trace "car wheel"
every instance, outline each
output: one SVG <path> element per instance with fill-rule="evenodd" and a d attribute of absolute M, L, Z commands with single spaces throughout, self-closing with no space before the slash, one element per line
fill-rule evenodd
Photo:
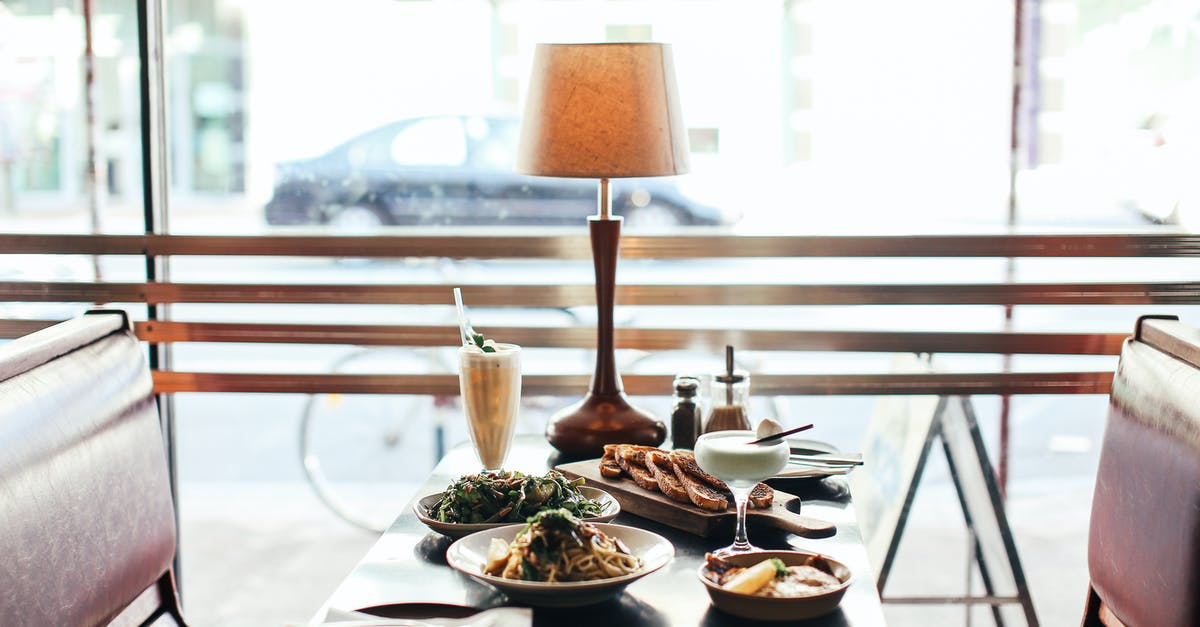
<path fill-rule="evenodd" d="M 355 205 L 344 207 L 332 215 L 327 223 L 337 231 L 347 233 L 363 233 L 377 230 L 386 223 L 377 210 L 368 206 Z"/>
<path fill-rule="evenodd" d="M 663 205 L 652 204 L 629 211 L 625 218 L 627 227 L 631 229 L 658 229 L 678 226 L 683 222 L 675 210 Z"/>

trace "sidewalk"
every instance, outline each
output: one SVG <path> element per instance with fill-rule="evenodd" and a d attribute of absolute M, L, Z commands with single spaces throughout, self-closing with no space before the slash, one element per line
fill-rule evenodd
<path fill-rule="evenodd" d="M 347 524 L 323 507 L 306 483 L 213 483 L 182 484 L 180 509 L 181 589 L 184 614 L 189 623 L 201 627 L 263 627 L 310 620 L 322 603 L 374 543 L 377 536 Z"/>

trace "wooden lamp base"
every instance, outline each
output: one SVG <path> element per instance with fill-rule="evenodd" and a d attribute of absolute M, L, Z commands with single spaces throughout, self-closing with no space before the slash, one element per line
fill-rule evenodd
<path fill-rule="evenodd" d="M 582 400 L 560 410 L 550 418 L 546 433 L 547 441 L 566 456 L 579 459 L 602 456 L 604 444 L 623 443 L 656 446 L 666 440 L 666 425 L 650 413 L 631 405 L 623 393 L 601 395 L 590 391 Z"/>

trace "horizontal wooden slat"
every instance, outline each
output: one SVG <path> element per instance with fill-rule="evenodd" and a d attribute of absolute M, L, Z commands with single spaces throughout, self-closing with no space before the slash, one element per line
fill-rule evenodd
<path fill-rule="evenodd" d="M 616 330 L 616 348 L 654 351 L 671 350 L 714 350 L 728 344 L 747 350 L 966 353 L 1092 355 L 1117 355 L 1125 334 L 1009 333 L 858 331 L 800 331 L 745 329 L 700 329 L 620 328 Z M 447 326 L 216 323 L 152 321 L 135 323 L 136 332 L 142 340 L 157 343 L 190 342 L 229 342 L 335 344 L 393 346 L 454 346 L 458 341 L 458 326 Z M 488 333 L 526 347 L 594 348 L 596 339 L 595 327 L 545 327 L 488 326 Z"/>
<path fill-rule="evenodd" d="M 1200 281 L 1161 283 L 876 284 L 644 285 L 617 285 L 616 303 L 627 306 L 726 305 L 754 306 L 801 305 L 1065 305 L 1113 304 L 1200 304 Z M 0 282 L 0 300 L 19 302 L 154 303 L 446 304 L 454 284 L 396 285 L 287 284 L 98 283 L 76 282 Z M 528 307 L 559 308 L 594 305 L 594 288 L 590 285 L 511 284 L 507 285 L 461 285 L 466 300 L 476 307 Z"/>
<path fill-rule="evenodd" d="M 1053 373 L 967 373 L 818 375 L 755 375 L 755 393 L 762 395 L 856 395 L 989 394 L 1107 394 L 1111 389 L 1112 372 L 1057 372 Z M 154 371 L 154 390 L 159 393 L 203 392 L 265 393 L 427 394 L 441 396 L 459 395 L 458 377 L 454 375 L 336 375 L 213 373 Z M 577 397 L 587 391 L 588 375 L 525 375 L 522 381 L 523 394 Z M 626 392 L 632 395 L 660 396 L 670 389 L 673 375 L 628 375 L 623 377 Z"/>
<path fill-rule="evenodd" d="M 755 394 L 770 395 L 914 395 L 930 394 L 991 395 L 1015 394 L 1108 394 L 1111 388 L 1112 371 L 1088 372 L 1012 373 L 931 373 L 927 374 L 755 375 L 754 380 Z"/>
<path fill-rule="evenodd" d="M 293 235 L 247 236 L 185 235 L 102 235 L 0 234 L 0 252 L 27 254 L 308 256 L 393 258 L 402 257 L 578 259 L 590 258 L 590 246 L 581 217 L 579 229 L 466 229 L 450 231 L 443 229 L 400 228 L 378 236 Z M 645 236 L 627 234 L 622 239 L 622 256 L 628 258 L 849 257 L 1200 257 L 1200 235 L 1172 233 L 1098 234 L 853 236 L 767 236 L 733 235 L 717 229 L 683 229 L 679 235 Z"/>
<path fill-rule="evenodd" d="M 4 319 L 0 321 L 0 339 L 12 339 L 32 333 L 48 327 L 58 322 L 53 320 L 32 320 Z"/>
<path fill-rule="evenodd" d="M 140 339 L 155 343 L 198 342 L 294 343 L 307 344 L 343 344 L 369 346 L 450 346 L 458 344 L 458 327 L 442 326 L 367 325 L 232 323 L 207 323 L 160 321 L 135 322 L 135 331 Z M 499 328 L 488 328 L 489 334 L 525 346 L 535 346 L 530 340 L 539 337 L 538 331 L 557 338 L 572 336 L 567 329 L 547 328 L 533 330 L 529 329 L 507 334 Z"/>

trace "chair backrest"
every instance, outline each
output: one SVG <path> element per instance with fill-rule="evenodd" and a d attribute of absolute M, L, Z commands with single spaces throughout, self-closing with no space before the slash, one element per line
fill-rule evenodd
<path fill-rule="evenodd" d="M 1114 378 L 1091 515 L 1088 560 L 1092 590 L 1085 624 L 1169 627 L 1200 626 L 1200 332 L 1175 320 L 1142 318 L 1134 336 L 1125 342 Z"/>
<path fill-rule="evenodd" d="M 126 317 L 118 312 L 97 312 L 0 345 L 0 557 L 0 625 L 180 625 L 171 567 L 176 545 L 175 519 L 161 425 L 143 349 L 130 331 Z"/>

